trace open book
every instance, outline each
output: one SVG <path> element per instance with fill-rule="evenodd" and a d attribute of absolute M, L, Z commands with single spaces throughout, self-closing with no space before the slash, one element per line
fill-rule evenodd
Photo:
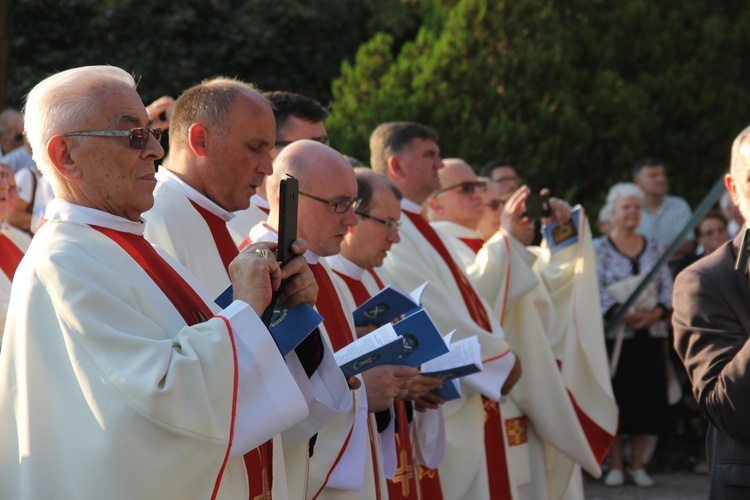
<path fill-rule="evenodd" d="M 356 375 L 373 367 L 383 365 L 405 365 L 415 367 L 443 354 L 448 353 L 448 347 L 431 319 L 425 310 L 421 309 L 395 324 L 388 323 L 360 338 L 335 353 L 334 358 L 346 376 Z"/>
<path fill-rule="evenodd" d="M 378 325 L 385 324 L 402 315 L 415 312 L 420 306 L 421 296 L 428 283 L 427 281 L 409 294 L 406 293 L 394 286 L 388 286 L 384 288 L 377 294 L 370 298 L 356 309 L 353 314 L 355 326 Z"/>
<path fill-rule="evenodd" d="M 445 354 L 423 364 L 421 368 L 421 374 L 425 376 L 439 377 L 443 379 L 443 388 L 432 392 L 442 397 L 447 401 L 461 397 L 461 392 L 458 378 L 478 372 L 482 370 L 481 348 L 478 339 L 474 336 L 453 342 L 452 338 L 453 332 L 449 333 L 444 340 L 450 345 L 450 351 Z"/>
<path fill-rule="evenodd" d="M 268 328 L 282 356 L 286 356 L 304 340 L 323 321 L 323 317 L 307 303 L 302 303 L 290 309 L 280 304 L 276 304 L 270 324 Z M 232 284 L 215 299 L 216 304 L 223 308 L 229 307 L 233 300 L 233 293 Z"/>

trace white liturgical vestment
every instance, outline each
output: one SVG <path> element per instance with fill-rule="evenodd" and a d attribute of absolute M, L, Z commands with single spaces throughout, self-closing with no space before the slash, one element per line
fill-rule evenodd
<path fill-rule="evenodd" d="M 456 279 L 442 257 L 407 215 L 402 212 L 401 242 L 393 246 L 381 269 L 388 280 L 403 290 L 412 290 L 426 281 L 431 282 L 422 296 L 422 303 L 443 335 L 456 330 L 453 338 L 457 340 L 473 336 L 479 339 L 484 371 L 461 379 L 463 397 L 446 403 L 444 407 L 446 430 L 446 451 L 439 472 L 442 489 L 446 498 L 487 499 L 490 495 L 484 434 L 485 408 L 482 396 L 495 401 L 501 398 L 500 391 L 516 359 L 504 338 L 503 330 L 484 301 L 477 305 L 487 313 L 491 331 L 485 330 L 472 319 Z M 422 207 L 404 198 L 401 211 L 418 215 Z M 516 488 L 511 474 L 509 489 L 516 498 Z M 507 457 L 507 445 L 498 443 L 501 450 Z M 488 471 L 493 477 L 500 475 L 495 471 Z M 460 268 L 460 262 L 452 255 L 453 259 Z"/>
<path fill-rule="evenodd" d="M 371 459 L 371 452 L 367 421 L 368 410 L 364 382 L 361 388 L 346 394 L 347 411 L 327 423 L 318 433 L 313 454 L 309 461 L 309 477 L 306 485 L 301 485 L 291 479 L 288 481 L 290 493 L 300 491 L 304 492 L 306 498 L 331 499 L 375 498 L 376 486 Z M 249 238 L 252 242 L 270 241 L 274 242 L 278 241 L 278 234 L 265 223 L 260 223 L 250 231 Z M 318 270 L 330 275 L 331 273 L 324 261 L 309 249 L 304 256 L 310 267 L 319 266 Z M 329 331 L 325 314 L 321 313 L 325 320 L 318 327 L 327 349 L 326 354 L 333 351 L 331 337 L 333 333 Z M 316 308 L 320 311 L 322 301 L 339 301 L 338 297 L 327 296 L 323 285 L 319 284 L 320 289 Z M 354 329 L 352 317 L 344 317 L 343 321 L 348 334 L 353 335 Z M 293 469 L 299 462 L 292 463 L 287 457 L 287 470 Z M 287 435 L 283 435 L 286 448 L 288 442 Z M 340 377 L 342 371 L 336 366 Z"/>
<path fill-rule="evenodd" d="M 238 300 L 221 312 L 191 274 L 167 254 L 155 249 L 217 315 L 192 327 L 142 266 L 119 244 L 92 225 L 130 235 L 142 233 L 143 224 L 57 199 L 47 208 L 46 219 L 17 271 L 0 359 L 0 483 L 5 497 L 17 500 L 45 498 L 107 499 L 157 498 L 164 499 L 209 498 L 246 500 L 249 494 L 241 456 L 307 416 L 307 404 L 270 335 L 250 306 Z"/>
<path fill-rule="evenodd" d="M 236 245 L 239 246 L 247 237 L 252 228 L 258 224 L 267 220 L 268 214 L 270 207 L 267 200 L 256 194 L 250 198 L 250 205 L 247 209 L 234 212 L 234 217 L 227 222 L 227 227 Z"/>
<path fill-rule="evenodd" d="M 232 214 L 226 211 L 167 170 L 162 170 L 156 175 L 159 182 L 155 191 L 155 206 L 143 215 L 147 221 L 145 235 L 148 240 L 164 249 L 189 269 L 209 291 L 215 298 L 229 286 L 230 281 L 218 248 L 207 222 L 193 204 L 197 205 L 224 221 L 232 220 Z M 291 371 L 309 403 L 309 417 L 289 431 L 298 436 L 299 445 L 284 451 L 280 436 L 275 437 L 273 445 L 274 451 L 272 493 L 275 499 L 281 500 L 289 496 L 286 486 L 288 481 L 305 482 L 307 468 L 296 467 L 286 472 L 283 458 L 285 454 L 301 455 L 295 458 L 289 457 L 290 462 L 305 462 L 308 454 L 306 443 L 302 443 L 323 427 L 324 423 L 335 418 L 339 413 L 348 409 L 348 405 L 339 408 L 340 401 L 349 398 L 349 390 L 345 379 L 332 359 L 332 352 L 328 349 L 324 354 L 324 360 L 309 380 L 294 352 L 286 357 Z"/>
<path fill-rule="evenodd" d="M 527 431 L 525 442 L 511 442 L 510 457 L 521 498 L 562 498 L 573 475 L 575 463 L 580 463 L 596 478 L 601 474 L 600 467 L 589 446 L 564 383 L 546 334 L 547 325 L 541 317 L 550 315 L 552 307 L 548 301 L 536 300 L 539 295 L 546 298 L 546 291 L 530 267 L 537 258 L 519 242 L 500 230 L 477 251 L 469 245 L 481 238 L 475 231 L 452 222 L 440 221 L 431 224 L 444 234 L 461 260 L 477 289 L 493 306 L 493 313 L 501 320 L 508 341 L 524 367 L 529 367 L 511 392 L 511 398 L 520 411 Z M 505 428 L 512 428 L 508 421 Z"/>

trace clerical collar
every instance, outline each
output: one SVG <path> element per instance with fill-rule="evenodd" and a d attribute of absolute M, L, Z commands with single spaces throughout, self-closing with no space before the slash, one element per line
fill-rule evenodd
<path fill-rule="evenodd" d="M 138 235 L 142 235 L 145 227 L 144 220 L 134 221 L 106 212 L 96 209 L 74 204 L 64 199 L 55 198 L 48 205 L 46 209 L 44 218 L 48 221 L 66 221 L 109 228 L 114 230 Z"/>
<path fill-rule="evenodd" d="M 356 280 L 361 280 L 364 273 L 365 269 L 356 264 L 345 257 L 341 254 L 325 257 L 325 259 L 331 269 Z"/>
<path fill-rule="evenodd" d="M 270 210 L 270 205 L 268 201 L 257 194 L 255 194 L 250 198 L 251 205 L 268 210 Z"/>
<path fill-rule="evenodd" d="M 278 242 L 278 234 L 276 230 L 268 225 L 266 222 L 260 222 L 251 229 L 249 234 L 249 238 L 253 243 L 258 242 Z M 320 256 L 308 249 L 303 256 L 308 264 L 317 264 L 320 259 Z"/>
<path fill-rule="evenodd" d="M 420 214 L 422 211 L 422 206 L 410 200 L 403 198 L 401 201 L 401 206 L 402 210 L 413 213 Z"/>
<path fill-rule="evenodd" d="M 188 184 L 176 175 L 167 169 L 163 168 L 156 173 L 156 179 L 165 186 L 174 191 L 182 194 L 195 203 L 205 209 L 227 222 L 236 216 L 232 213 L 225 210 L 214 202 Z"/>

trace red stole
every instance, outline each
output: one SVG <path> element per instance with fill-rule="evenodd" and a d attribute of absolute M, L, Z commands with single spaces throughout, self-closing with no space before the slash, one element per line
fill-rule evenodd
<path fill-rule="evenodd" d="M 483 396 L 483 401 L 485 409 L 485 424 L 484 428 L 486 457 L 491 498 L 512 498 L 507 460 L 505 453 L 503 430 L 503 424 L 499 404 Z M 464 273 L 461 271 L 440 237 L 432 226 L 420 215 L 404 210 L 403 213 L 408 217 L 423 236 L 439 254 L 451 272 L 458 286 L 472 320 L 485 331 L 492 333 L 488 316 L 480 298 Z"/>
<path fill-rule="evenodd" d="M 320 263 L 309 264 L 319 288 L 318 300 L 316 303 L 316 307 L 323 318 L 323 323 L 325 327 L 334 352 L 353 342 L 354 336 L 333 283 L 325 268 Z M 326 477 L 326 483 L 331 473 L 341 459 L 351 436 L 353 429 L 353 425 L 339 453 Z M 325 482 L 323 486 L 312 498 L 317 498 L 325 486 Z M 375 480 L 377 486 L 377 476 Z"/>
<path fill-rule="evenodd" d="M 267 215 L 270 213 L 270 209 L 268 208 L 257 205 L 255 205 L 256 207 Z"/>
<path fill-rule="evenodd" d="M 398 424 L 398 431 L 395 437 L 396 442 L 397 464 L 396 472 L 392 480 L 388 480 L 389 499 L 394 500 L 415 500 L 420 498 L 420 490 L 422 498 L 437 499 L 442 499 L 442 493 L 437 476 L 434 484 L 438 489 L 425 491 L 420 489 L 419 472 L 415 465 L 413 448 L 408 420 L 404 401 L 398 401 L 394 404 L 396 411 L 396 417 Z"/>
<path fill-rule="evenodd" d="M 319 289 L 318 299 L 316 303 L 316 307 L 323 318 L 323 323 L 327 331 L 334 353 L 354 341 L 354 336 L 333 283 L 330 277 L 324 267 L 319 263 L 309 265 L 318 285 Z"/>
<path fill-rule="evenodd" d="M 16 270 L 24 254 L 8 237 L 1 233 L 0 234 L 0 269 L 8 278 L 12 282 Z"/>
<path fill-rule="evenodd" d="M 477 238 L 458 238 L 468 246 L 477 254 L 484 244 L 484 240 Z"/>
<path fill-rule="evenodd" d="M 449 251 L 438 234 L 421 215 L 406 211 L 402 211 L 412 222 L 423 236 L 439 254 L 449 269 L 460 291 L 466 306 L 471 316 L 475 323 L 486 331 L 490 333 L 492 332 L 489 319 L 480 298 L 464 273 L 459 268 Z"/>
<path fill-rule="evenodd" d="M 249 500 L 257 498 L 270 499 L 273 481 L 273 438 L 257 448 L 250 451 L 243 456 L 248 476 L 250 491 Z M 227 274 L 229 278 L 228 266 L 239 253 L 239 249 L 234 243 L 223 219 L 191 200 L 189 201 L 207 223 Z"/>
<path fill-rule="evenodd" d="M 226 221 L 191 200 L 189 201 L 206 222 L 209 228 L 225 269 L 228 275 L 228 267 L 232 260 L 238 255 L 239 251 L 237 247 L 234 243 L 228 230 L 226 225 Z"/>
<path fill-rule="evenodd" d="M 90 226 L 111 239 L 130 255 L 144 270 L 170 301 L 178 311 L 188 326 L 206 321 L 214 315 L 211 310 L 192 288 L 185 281 L 156 251 L 142 236 L 118 231 L 103 226 Z M 214 487 L 212 499 L 216 497 L 229 454 L 228 448 Z M 237 363 L 235 351 L 234 396 L 233 406 L 236 404 L 237 384 Z M 229 439 L 231 444 L 233 435 L 235 413 L 233 408 L 231 429 Z"/>
<path fill-rule="evenodd" d="M 415 466 L 413 449 L 409 424 L 404 401 L 397 401 L 395 405 L 398 430 L 396 437 L 397 471 L 393 479 L 386 480 L 388 484 L 389 498 L 395 500 L 415 500 L 420 498 L 419 473 Z M 346 284 L 358 306 L 367 301 L 372 296 L 362 282 L 344 274 L 334 271 L 341 277 Z M 442 493 L 436 469 L 432 479 L 425 478 L 425 482 L 429 480 L 432 484 L 428 491 L 428 496 L 423 493 L 421 497 L 438 500 L 442 499 Z M 366 270 L 371 274 L 380 288 L 385 288 L 382 282 L 373 269 Z"/>

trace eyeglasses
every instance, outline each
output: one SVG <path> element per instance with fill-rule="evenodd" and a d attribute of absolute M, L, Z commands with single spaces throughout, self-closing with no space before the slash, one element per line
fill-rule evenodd
<path fill-rule="evenodd" d="M 307 138 L 307 140 L 311 140 L 325 145 L 329 145 L 329 139 L 326 135 L 322 137 L 315 137 Z M 275 141 L 275 147 L 280 148 L 285 147 L 297 141 Z"/>
<path fill-rule="evenodd" d="M 338 214 L 342 214 L 346 213 L 349 208 L 354 207 L 355 211 L 361 200 L 358 198 L 351 200 L 344 199 L 337 201 L 331 201 L 299 191 L 299 194 L 320 202 L 324 203 L 334 208 L 335 212 Z"/>
<path fill-rule="evenodd" d="M 355 212 L 358 216 L 378 223 L 384 225 L 387 232 L 392 233 L 398 231 L 402 225 L 402 221 L 390 220 L 385 220 L 371 216 L 371 215 L 359 212 Z"/>
<path fill-rule="evenodd" d="M 129 147 L 142 151 L 148 143 L 149 135 L 153 135 L 154 139 L 159 143 L 163 131 L 159 128 L 152 128 L 138 127 L 130 130 L 90 131 L 73 132 L 65 134 L 66 137 L 73 136 L 89 136 L 112 137 L 125 137 L 129 139 Z"/>
<path fill-rule="evenodd" d="M 460 189 L 461 194 L 480 194 L 486 192 L 487 188 L 487 183 L 484 181 L 469 181 L 461 183 L 445 188 L 441 189 L 436 192 L 436 195 L 455 189 Z"/>
<path fill-rule="evenodd" d="M 494 199 L 484 204 L 485 207 L 489 208 L 493 211 L 496 211 L 505 206 L 506 200 Z"/>
<path fill-rule="evenodd" d="M 490 182 L 501 184 L 507 184 L 518 181 L 518 177 L 516 176 L 510 176 L 506 177 L 502 177 L 495 179 L 494 179 Z"/>

